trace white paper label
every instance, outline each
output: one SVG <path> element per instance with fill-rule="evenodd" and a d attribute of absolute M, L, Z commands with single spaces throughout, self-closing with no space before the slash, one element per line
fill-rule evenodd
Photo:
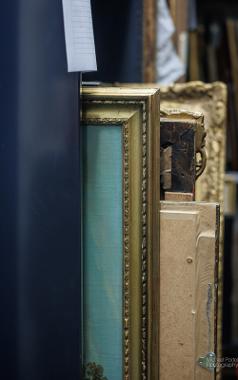
<path fill-rule="evenodd" d="M 63 0 L 63 7 L 64 21 L 65 35 L 68 70 L 70 72 L 75 72 L 96 71 L 97 67 L 95 49 L 93 30 L 91 6 L 90 0 Z"/>

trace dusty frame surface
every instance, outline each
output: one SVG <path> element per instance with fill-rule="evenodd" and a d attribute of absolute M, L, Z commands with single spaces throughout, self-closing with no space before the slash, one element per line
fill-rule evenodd
<path fill-rule="evenodd" d="M 161 317 L 160 324 L 160 379 L 164 380 L 176 378 L 177 380 L 192 379 L 214 380 L 216 375 L 214 367 L 217 347 L 216 331 L 217 281 L 218 248 L 219 238 L 219 207 L 217 203 L 195 202 L 161 202 L 160 219 L 161 236 L 160 269 L 162 273 L 160 287 Z M 171 261 L 174 265 L 174 271 L 171 272 Z M 174 366 L 167 366 L 170 361 L 174 362 Z M 175 239 L 169 239 L 172 231 Z M 182 240 L 180 235 L 184 235 Z"/>
<path fill-rule="evenodd" d="M 219 256 L 218 293 L 218 357 L 222 356 L 222 294 L 223 290 L 222 286 L 223 270 L 224 231 L 224 179 L 225 165 L 226 143 L 227 91 L 225 84 L 218 82 L 211 84 L 206 84 L 202 82 L 192 82 L 183 84 L 176 84 L 165 87 L 161 85 L 161 106 L 167 108 L 181 108 L 185 110 L 202 112 L 205 118 L 206 142 L 207 159 L 206 168 L 196 184 L 197 201 L 218 202 L 220 205 L 220 233 Z"/>
<path fill-rule="evenodd" d="M 123 249 L 123 349 L 123 379 L 148 379 L 157 378 L 158 372 L 157 362 L 159 345 L 159 332 L 158 323 L 159 301 L 157 287 L 158 282 L 159 238 L 158 234 L 159 228 L 159 191 L 160 187 L 159 178 L 159 145 L 159 95 L 158 90 L 149 89 L 111 88 L 89 88 L 82 89 L 83 112 L 82 117 L 82 128 L 92 125 L 122 126 L 122 141 L 123 161 L 122 165 L 123 189 L 123 239 L 122 243 Z"/>

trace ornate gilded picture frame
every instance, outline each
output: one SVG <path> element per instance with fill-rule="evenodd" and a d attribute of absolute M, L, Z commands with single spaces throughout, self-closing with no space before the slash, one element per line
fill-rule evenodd
<path fill-rule="evenodd" d="M 83 364 L 86 378 L 117 380 L 133 380 L 157 378 L 158 372 L 158 363 L 159 331 L 158 324 L 159 300 L 158 296 L 159 224 L 159 191 L 160 187 L 159 174 L 159 90 L 148 89 L 94 88 L 89 87 L 82 90 L 82 142 L 83 158 L 82 162 L 83 180 L 82 228 L 83 232 L 83 302 L 84 315 Z"/>

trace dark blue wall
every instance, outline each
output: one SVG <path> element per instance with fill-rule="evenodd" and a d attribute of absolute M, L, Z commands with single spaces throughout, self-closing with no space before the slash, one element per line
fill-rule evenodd
<path fill-rule="evenodd" d="M 1 175 L 0 198 L 0 296 L 0 360 L 0 378 L 13 379 L 16 375 L 16 361 L 17 357 L 16 352 L 17 335 L 16 282 L 16 224 L 17 194 L 16 190 L 17 184 L 17 131 L 16 127 L 17 123 L 17 67 L 16 63 L 17 57 L 17 5 L 12 13 L 13 1 L 8 1 L 1 7 L 0 18 L 0 41 L 1 48 L 0 71 L 0 115 L 1 119 L 0 132 L 0 171 Z"/>
<path fill-rule="evenodd" d="M 0 170 L 1 176 L 0 199 L 0 293 L 1 297 L 0 328 L 0 379 L 49 380 L 59 379 L 71 380 L 80 378 L 80 244 L 80 204 L 78 75 L 67 74 L 61 0 L 9 0 L 2 3 L 0 28 L 1 50 L 0 84 L 1 110 L 0 145 Z"/>
<path fill-rule="evenodd" d="M 93 80 L 97 80 L 107 82 L 143 82 L 143 0 L 92 0 L 92 8 L 98 68 L 97 72 L 84 76 L 84 79 Z"/>

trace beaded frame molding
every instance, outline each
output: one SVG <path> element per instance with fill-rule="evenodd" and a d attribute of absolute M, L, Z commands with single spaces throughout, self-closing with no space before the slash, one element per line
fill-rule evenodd
<path fill-rule="evenodd" d="M 132 380 L 158 378 L 159 322 L 159 294 L 158 290 L 159 258 L 159 227 L 160 173 L 159 163 L 160 159 L 159 120 L 159 91 L 155 89 L 140 89 L 101 87 L 84 87 L 82 91 L 82 106 L 81 129 L 91 125 L 104 126 L 120 126 L 122 131 L 122 143 L 123 161 L 122 165 L 123 187 L 123 239 L 122 243 L 123 251 L 123 319 L 123 375 L 124 380 L 134 379 Z"/>

